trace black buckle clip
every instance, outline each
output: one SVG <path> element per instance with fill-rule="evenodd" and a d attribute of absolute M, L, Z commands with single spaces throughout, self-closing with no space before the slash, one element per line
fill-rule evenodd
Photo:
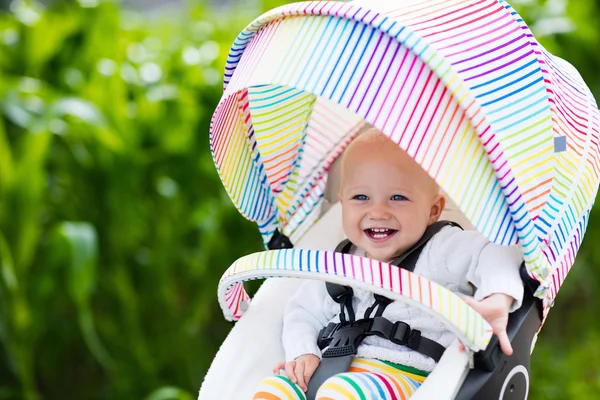
<path fill-rule="evenodd" d="M 357 355 L 357 348 L 354 344 L 350 344 L 345 346 L 329 347 L 322 353 L 322 358 L 330 358 L 341 357 L 351 355 Z"/>
<path fill-rule="evenodd" d="M 343 324 L 339 323 L 330 322 L 329 324 L 321 329 L 318 335 L 317 345 L 321 350 L 328 346 L 331 342 L 333 338 L 333 335 L 336 331 Z"/>
<path fill-rule="evenodd" d="M 420 341 L 421 335 L 421 331 L 416 329 L 411 329 L 407 323 L 401 321 L 397 321 L 394 325 L 390 338 L 393 343 L 406 346 L 414 350 L 418 348 Z"/>
<path fill-rule="evenodd" d="M 323 353 L 323 357 L 334 357 L 352 354 L 356 354 L 358 345 L 361 343 L 370 324 L 370 320 L 360 320 L 350 324 L 338 323 L 340 324 L 331 323 L 325 328 L 320 331 L 318 343 L 319 347 L 323 348 L 327 346 L 327 349 Z"/>
<path fill-rule="evenodd" d="M 394 343 L 400 345 L 406 345 L 408 337 L 411 330 L 409 325 L 406 322 L 398 321 L 394 323 L 391 334 L 389 339 Z"/>

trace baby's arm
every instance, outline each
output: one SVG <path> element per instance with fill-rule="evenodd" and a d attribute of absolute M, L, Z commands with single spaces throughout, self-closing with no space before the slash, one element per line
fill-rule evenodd
<path fill-rule="evenodd" d="M 508 321 L 509 311 L 514 301 L 514 298 L 505 294 L 495 293 L 480 301 L 475 300 L 469 297 L 464 297 L 463 300 L 479 313 L 491 326 L 494 333 L 498 338 L 501 349 L 507 355 L 511 355 L 513 352 L 506 330 Z"/>
<path fill-rule="evenodd" d="M 277 374 L 282 368 L 290 380 L 300 386 L 306 392 L 308 383 L 320 362 L 321 352 L 317 344 L 317 337 L 319 332 L 330 320 L 334 315 L 331 311 L 327 311 L 326 302 L 328 296 L 324 281 L 307 280 L 292 298 L 286 307 L 284 316 L 282 340 L 286 356 L 286 362 L 279 362 L 273 370 Z"/>
<path fill-rule="evenodd" d="M 520 249 L 516 246 L 501 246 L 488 241 L 481 249 L 478 259 L 469 270 L 467 277 L 477 288 L 473 299 L 465 298 L 466 302 L 485 318 L 492 327 L 494 333 L 498 338 L 501 349 L 507 355 L 512 355 L 512 349 L 506 330 L 509 313 L 521 307 L 523 296 L 523 284 L 519 274 L 519 268 L 522 262 L 522 255 Z"/>
<path fill-rule="evenodd" d="M 321 352 L 317 344 L 317 336 L 319 332 L 329 321 L 335 315 L 330 311 L 328 312 L 325 307 L 328 296 L 324 282 L 315 280 L 307 280 L 299 289 L 297 293 L 291 298 L 285 309 L 283 323 L 283 332 L 282 339 L 286 357 L 286 360 L 293 360 L 304 354 L 313 354 L 320 358 Z"/>

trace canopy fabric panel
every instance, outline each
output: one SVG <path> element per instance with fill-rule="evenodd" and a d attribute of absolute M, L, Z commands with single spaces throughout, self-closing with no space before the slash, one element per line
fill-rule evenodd
<path fill-rule="evenodd" d="M 530 275 L 542 283 L 538 295 L 551 303 L 572 264 L 583 235 L 599 182 L 599 114 L 595 100 L 575 68 L 550 54 L 538 43 L 517 13 L 504 0 L 367 0 L 350 2 L 316 2 L 296 3 L 273 10 L 250 24 L 233 44 L 226 68 L 224 94 L 213 119 L 210 138 L 216 165 L 231 198 L 244 216 L 257 222 L 267 242 L 276 227 L 294 239 L 300 237 L 318 216 L 328 167 L 365 122 L 380 129 L 413 157 L 444 189 L 479 231 L 497 244 L 520 244 Z"/>
<path fill-rule="evenodd" d="M 271 33 L 269 24 L 256 35 L 259 42 L 265 34 L 274 43 L 279 43 L 279 37 L 304 37 L 321 32 L 317 40 L 311 43 L 312 48 L 302 41 L 289 41 L 286 48 L 290 54 L 305 54 L 305 58 L 285 56 L 277 45 L 267 46 L 242 59 L 238 65 L 241 75 L 249 81 L 241 86 L 252 88 L 252 82 L 275 82 L 279 85 L 285 84 L 334 102 L 366 121 L 385 132 L 421 164 L 461 207 L 469 219 L 486 235 L 498 243 L 513 244 L 517 242 L 517 232 L 510 218 L 510 212 L 503 197 L 493 169 L 470 121 L 450 91 L 423 60 L 391 36 L 385 37 L 387 52 L 376 40 L 366 40 L 353 46 L 340 40 L 320 40 L 324 37 L 342 37 L 349 34 L 361 24 L 357 21 L 347 22 L 319 16 L 289 18 L 289 25 L 276 21 L 278 29 Z M 321 131 L 321 137 L 305 132 L 305 137 L 317 140 L 340 132 L 342 127 L 329 122 Z M 325 54 L 335 58 L 327 63 L 335 66 L 329 71 L 323 72 L 326 67 L 314 60 L 323 60 Z M 276 81 L 271 75 L 273 70 L 287 72 L 286 82 Z M 376 28 L 363 26 L 365 38 L 374 37 Z M 370 79 L 349 78 L 350 74 L 354 77 L 364 76 L 375 66 L 379 66 Z M 241 82 L 233 78 L 227 88 L 226 93 Z M 275 111 L 280 107 L 275 100 L 271 106 Z M 253 127 L 256 136 L 260 129 L 255 123 Z M 370 63 L 366 63 L 364 54 L 369 54 Z M 342 86 L 343 79 L 349 80 Z"/>

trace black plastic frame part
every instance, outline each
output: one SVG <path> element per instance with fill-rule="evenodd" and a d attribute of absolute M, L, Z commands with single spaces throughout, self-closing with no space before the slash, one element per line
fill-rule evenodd
<path fill-rule="evenodd" d="M 526 274 L 524 265 L 521 265 L 521 275 L 525 285 L 524 298 L 521 308 L 510 314 L 507 331 L 513 350 L 513 355 L 507 356 L 501 352 L 496 335 L 494 335 L 486 350 L 476 353 L 474 357 L 475 368 L 470 371 L 455 399 L 460 400 L 488 400 L 492 399 L 511 400 L 524 400 L 528 392 L 529 383 L 529 372 L 532 341 L 541 324 L 542 314 L 542 303 L 540 299 L 534 297 L 533 293 L 539 285 Z"/>

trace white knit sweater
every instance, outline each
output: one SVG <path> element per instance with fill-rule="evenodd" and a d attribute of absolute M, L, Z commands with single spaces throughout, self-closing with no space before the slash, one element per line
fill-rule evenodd
<path fill-rule="evenodd" d="M 429 241 L 423 250 L 415 266 L 415 273 L 435 282 L 454 292 L 473 296 L 477 301 L 495 293 L 507 294 L 515 299 L 511 312 L 522 306 L 523 286 L 518 269 L 522 261 L 522 253 L 517 246 L 501 246 L 490 242 L 476 231 L 464 231 L 455 227 L 445 227 Z M 330 322 L 339 322 L 340 306 L 329 297 L 323 281 L 307 280 L 290 301 L 284 314 L 283 343 L 287 360 L 293 360 L 302 354 L 313 354 L 320 357 L 321 353 L 316 343 L 318 332 Z M 404 346 L 395 345 L 390 341 L 374 336 L 366 337 L 358 349 L 357 357 L 385 360 L 426 371 L 432 371 L 435 365 L 433 360 Z M 382 316 L 393 322 L 401 320 L 409 324 L 412 328 L 421 330 L 421 335 L 436 341 L 446 347 L 454 340 L 455 335 L 445 328 L 440 321 L 404 303 L 397 301 L 389 304 Z M 354 289 L 353 305 L 357 318 L 361 318 L 365 312 L 375 301 L 372 293 L 364 290 Z M 364 256 L 364 251 L 358 249 L 355 254 Z M 471 284 L 478 288 L 474 294 Z"/>

